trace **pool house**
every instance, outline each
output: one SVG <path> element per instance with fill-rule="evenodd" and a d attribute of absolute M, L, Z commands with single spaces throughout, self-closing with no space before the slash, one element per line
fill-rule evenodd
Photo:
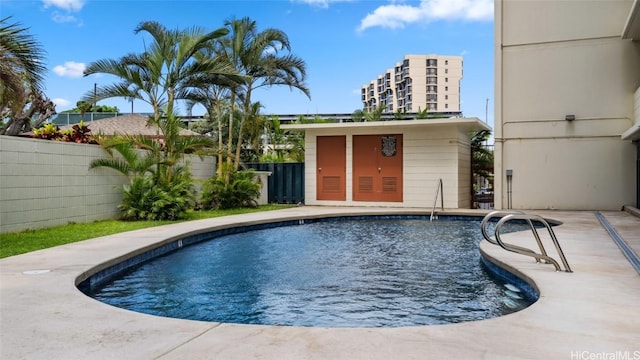
<path fill-rule="evenodd" d="M 456 118 L 400 120 L 365 122 L 298 124 L 282 125 L 283 129 L 305 131 L 305 204 L 310 205 L 411 207 L 431 207 L 436 196 L 436 192 L 442 182 L 442 197 L 445 208 L 470 208 L 472 198 L 470 135 L 472 131 L 490 129 L 488 125 L 475 118 Z"/>

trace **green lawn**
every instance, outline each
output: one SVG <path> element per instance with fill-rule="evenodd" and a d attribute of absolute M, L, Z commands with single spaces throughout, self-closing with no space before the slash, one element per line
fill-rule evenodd
<path fill-rule="evenodd" d="M 117 233 L 179 222 L 239 214 L 280 209 L 292 206 L 284 205 L 264 205 L 257 208 L 242 208 L 226 210 L 200 211 L 189 212 L 186 219 L 175 221 L 130 221 L 112 220 L 98 221 L 90 223 L 77 223 L 36 230 L 31 230 L 14 233 L 0 234 L 0 258 L 2 258 L 74 242 Z"/>

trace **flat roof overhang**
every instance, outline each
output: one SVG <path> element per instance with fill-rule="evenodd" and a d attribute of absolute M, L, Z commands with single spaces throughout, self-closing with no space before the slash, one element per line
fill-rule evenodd
<path fill-rule="evenodd" d="M 291 124 L 281 125 L 281 128 L 289 130 L 298 130 L 302 131 L 311 130 L 325 130 L 330 129 L 334 130 L 347 129 L 351 130 L 358 129 L 363 129 L 389 132 L 391 129 L 404 128 L 410 129 L 415 128 L 442 127 L 456 127 L 465 131 L 472 131 L 491 130 L 490 126 L 476 117 L 470 118 L 454 118 L 432 119 L 397 120 L 385 121 L 363 122 L 327 123 Z"/>
<path fill-rule="evenodd" d="M 623 29 L 622 35 L 622 39 L 640 40 L 640 0 L 634 0 L 629 13 L 627 20 Z"/>
<path fill-rule="evenodd" d="M 630 128 L 624 132 L 621 136 L 622 140 L 639 141 L 640 141 L 640 123 L 636 123 Z"/>

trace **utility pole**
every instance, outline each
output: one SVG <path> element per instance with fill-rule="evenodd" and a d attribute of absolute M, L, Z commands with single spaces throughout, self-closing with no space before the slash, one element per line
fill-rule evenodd
<path fill-rule="evenodd" d="M 97 94 L 97 83 L 94 83 L 94 101 L 92 110 L 91 115 L 91 121 L 95 120 L 94 119 L 94 113 L 96 110 L 97 99 L 96 101 Z"/>
<path fill-rule="evenodd" d="M 488 108 L 489 98 L 486 98 L 485 115 L 485 122 L 488 126 Z M 488 148 L 488 139 L 486 139 L 485 142 L 485 147 Z"/>
<path fill-rule="evenodd" d="M 489 124 L 488 123 L 488 108 L 489 98 L 486 98 L 485 116 L 485 123 Z"/>

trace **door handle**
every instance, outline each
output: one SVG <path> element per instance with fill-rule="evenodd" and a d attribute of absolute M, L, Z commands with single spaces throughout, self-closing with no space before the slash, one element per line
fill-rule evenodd
<path fill-rule="evenodd" d="M 321 172 L 322 170 L 322 169 L 320 166 L 318 169 L 318 172 Z"/>
<path fill-rule="evenodd" d="M 381 170 L 381 167 L 378 167 L 378 171 L 380 174 Z"/>

